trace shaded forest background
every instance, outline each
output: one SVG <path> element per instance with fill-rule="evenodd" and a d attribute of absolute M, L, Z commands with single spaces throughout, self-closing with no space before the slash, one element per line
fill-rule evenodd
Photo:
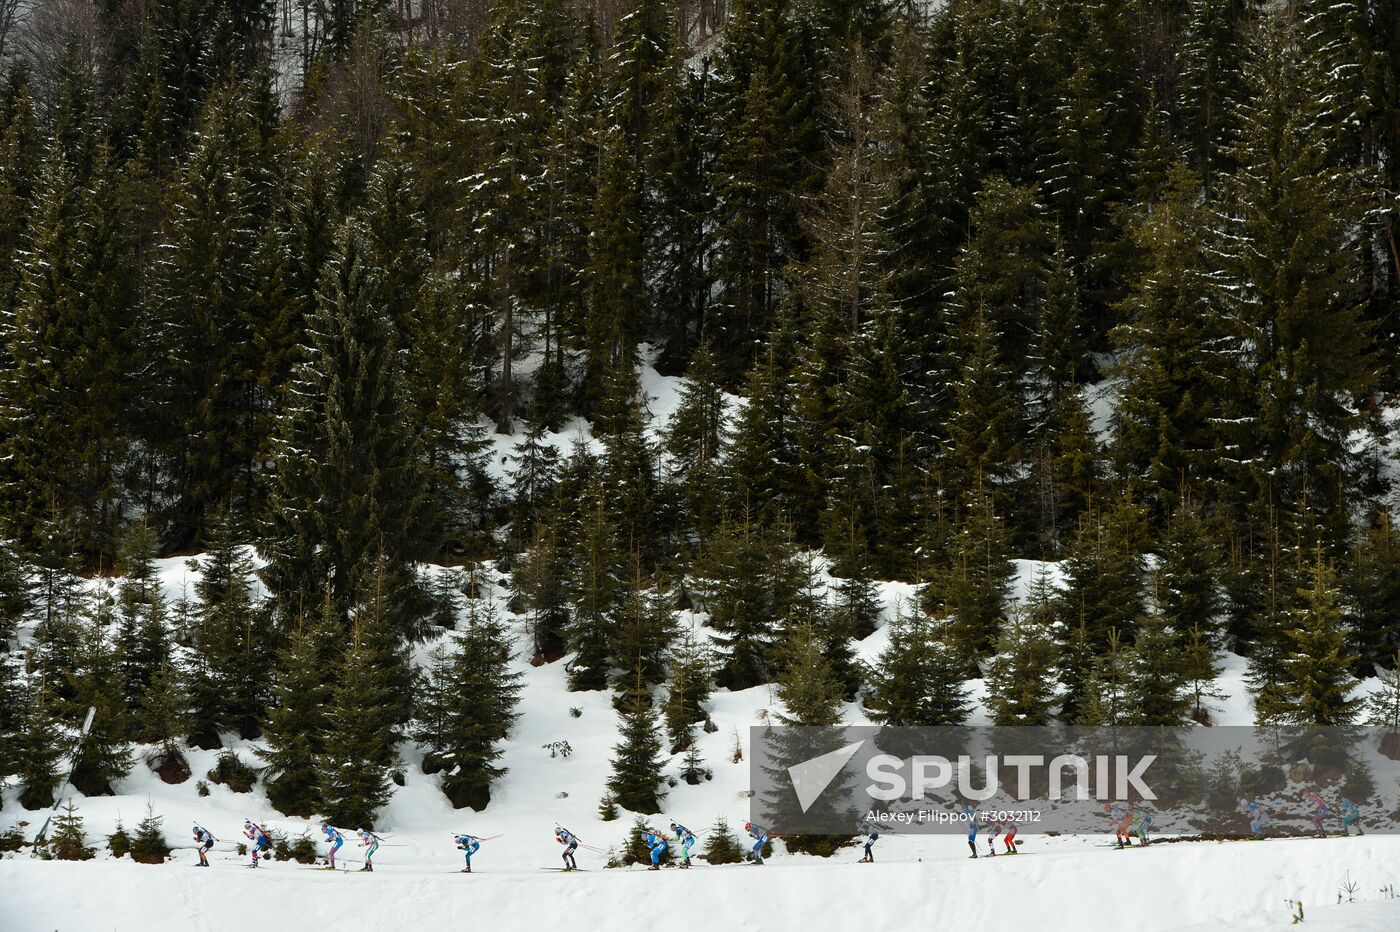
<path fill-rule="evenodd" d="M 112 761 L 127 741 L 269 737 L 269 776 L 289 813 L 328 803 L 313 757 L 346 754 L 337 804 L 375 807 L 357 772 L 394 768 L 393 742 L 432 717 L 438 743 L 454 711 L 413 709 L 409 647 L 456 625 L 473 573 L 423 575 L 424 562 L 504 569 L 541 661 L 567 655 L 574 688 L 616 687 L 639 736 L 652 688 L 684 668 L 702 683 L 674 712 L 677 749 L 710 681 L 737 688 L 792 676 L 789 708 L 815 723 L 866 682 L 868 706 L 898 724 L 965 717 L 962 676 L 989 674 L 1005 721 L 1203 719 L 1218 649 L 1248 654 L 1260 720 L 1353 721 L 1353 678 L 1395 668 L 1400 642 L 1400 542 L 1392 526 L 1393 394 L 1399 386 L 1400 7 L 1380 0 L 1127 0 L 907 3 L 749 0 L 593 6 L 542 2 L 282 5 L 242 0 L 0 4 L 0 518 L 0 638 L 33 631 L 5 677 L 4 727 L 32 754 L 91 703 L 110 708 Z M 917 582 L 920 603 L 896 622 L 905 665 L 858 670 L 850 644 L 875 628 L 874 578 Z M 439 761 L 478 760 L 462 800 L 490 785 L 490 744 L 508 729 L 511 683 L 498 675 L 502 705 Z M 154 557 L 204 553 L 199 598 L 168 607 L 149 586 Z M 456 677 L 505 669 L 500 622 L 474 619 L 457 647 Z M 1028 612 L 1007 613 L 1014 557 L 1062 562 L 1063 588 L 1044 581 Z M 676 416 L 649 431 L 639 365 L 687 378 Z M 674 644 L 677 607 L 707 610 L 715 645 Z M 78 580 L 117 573 L 121 592 L 93 598 Z M 513 438 L 506 467 L 487 461 L 493 431 Z M 817 549 L 835 579 L 818 594 Z"/>

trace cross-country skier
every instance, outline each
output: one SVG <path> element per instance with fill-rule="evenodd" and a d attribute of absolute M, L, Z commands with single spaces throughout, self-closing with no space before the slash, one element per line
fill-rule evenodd
<path fill-rule="evenodd" d="M 1002 822 L 1004 837 L 1005 852 L 1009 854 L 1018 854 L 1017 844 L 1015 840 L 1019 825 L 1015 818 L 1009 815 Z"/>
<path fill-rule="evenodd" d="M 996 851 L 995 842 L 1002 832 L 1002 824 L 1000 820 L 993 817 L 988 817 L 984 822 L 984 827 L 988 849 L 988 856 L 996 856 Z"/>
<path fill-rule="evenodd" d="M 864 844 L 864 857 L 857 863 L 873 863 L 873 847 L 880 837 L 879 828 L 868 820 L 862 819 L 857 822 L 858 832 L 866 836 Z"/>
<path fill-rule="evenodd" d="M 667 850 L 668 846 L 668 840 L 666 836 L 658 832 L 654 832 L 649 829 L 641 833 L 641 839 L 648 848 L 651 863 L 648 870 L 660 870 L 660 859 Z"/>
<path fill-rule="evenodd" d="M 207 851 L 218 841 L 208 830 L 196 823 L 193 826 L 193 837 L 197 844 L 197 852 L 199 860 L 196 866 L 208 867 L 210 866 L 206 856 Z"/>
<path fill-rule="evenodd" d="M 1140 845 L 1145 846 L 1150 843 L 1147 832 L 1152 823 L 1152 817 L 1150 812 L 1144 809 L 1134 807 L 1131 811 L 1130 822 L 1140 841 Z"/>
<path fill-rule="evenodd" d="M 328 856 L 328 869 L 335 870 L 335 858 L 338 851 L 344 844 L 344 838 L 342 834 L 339 830 L 327 823 L 323 825 L 323 832 L 327 843 L 329 847 Z"/>
<path fill-rule="evenodd" d="M 366 848 L 364 864 L 360 870 L 365 873 L 374 871 L 372 859 L 380 844 L 381 839 L 372 832 L 362 828 L 357 828 L 356 833 L 361 838 L 360 846 Z"/>
<path fill-rule="evenodd" d="M 1269 813 L 1261 802 L 1240 800 L 1240 805 L 1248 815 L 1250 829 L 1253 835 L 1257 838 L 1263 837 L 1263 829 L 1270 821 Z"/>
<path fill-rule="evenodd" d="M 244 835 L 250 840 L 251 856 L 251 867 L 256 869 L 259 865 L 260 854 L 271 847 L 271 840 L 262 827 L 245 819 L 244 828 Z"/>
<path fill-rule="evenodd" d="M 762 827 L 747 821 L 744 826 L 745 831 L 754 841 L 751 851 L 752 863 L 760 866 L 764 864 L 763 849 L 769 840 L 768 831 Z"/>
<path fill-rule="evenodd" d="M 468 873 L 472 872 L 471 863 L 471 856 L 478 851 L 480 847 L 481 841 L 480 837 L 462 834 L 454 836 L 456 847 L 464 852 L 465 860 L 465 867 L 462 872 Z"/>
<path fill-rule="evenodd" d="M 1361 815 L 1359 808 L 1352 802 L 1349 799 L 1343 798 L 1340 806 L 1342 814 L 1342 824 L 1345 834 L 1349 836 L 1351 825 L 1359 822 Z M 1358 834 L 1365 835 L 1364 830 L 1361 825 L 1357 824 Z"/>
<path fill-rule="evenodd" d="M 1114 828 L 1116 839 L 1116 847 L 1120 849 L 1131 846 L 1129 825 L 1131 820 L 1131 810 L 1120 803 L 1104 802 L 1104 809 Z"/>
<path fill-rule="evenodd" d="M 978 832 L 980 827 L 978 813 L 969 803 L 962 803 L 960 810 L 968 822 L 968 831 L 967 840 L 972 859 L 978 858 L 976 843 Z"/>
<path fill-rule="evenodd" d="M 672 821 L 670 825 L 671 831 L 678 841 L 682 848 L 683 860 L 680 866 L 683 870 L 691 867 L 691 850 L 696 842 L 696 836 L 684 826 Z"/>
<path fill-rule="evenodd" d="M 578 870 L 574 854 L 580 843 L 580 839 L 563 827 L 556 826 L 555 837 L 558 842 L 565 847 L 562 857 L 565 865 L 564 870 Z"/>
<path fill-rule="evenodd" d="M 1315 831 L 1319 837 L 1327 837 L 1323 821 L 1329 810 L 1324 799 L 1312 791 L 1305 791 L 1302 795 L 1313 803 L 1315 808 L 1312 818 Z"/>

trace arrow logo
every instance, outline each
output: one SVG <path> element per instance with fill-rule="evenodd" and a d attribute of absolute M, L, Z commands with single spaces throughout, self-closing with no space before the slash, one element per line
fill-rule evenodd
<path fill-rule="evenodd" d="M 842 770 L 865 742 L 862 740 L 825 754 L 807 760 L 788 768 L 788 773 L 804 814 Z"/>

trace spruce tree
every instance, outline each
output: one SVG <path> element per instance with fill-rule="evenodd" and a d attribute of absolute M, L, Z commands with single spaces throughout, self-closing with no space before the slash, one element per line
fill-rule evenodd
<path fill-rule="evenodd" d="M 95 850 L 87 845 L 82 817 L 77 815 L 76 808 L 71 799 L 66 802 L 61 815 L 55 816 L 53 837 L 49 840 L 49 847 L 56 859 L 84 861 L 92 859 L 95 855 Z"/>
<path fill-rule="evenodd" d="M 992 497 L 979 489 L 969 494 L 969 502 L 959 527 L 947 547 L 945 562 L 923 593 L 924 606 L 950 621 L 949 636 L 963 660 L 968 663 L 990 651 L 994 644 L 1006 611 L 1006 602 L 1013 572 L 1009 537 L 994 507 Z"/>
<path fill-rule="evenodd" d="M 1148 610 L 1139 621 L 1130 662 L 1128 700 L 1135 724 L 1174 727 L 1186 724 L 1193 704 L 1187 689 L 1189 680 L 1185 637 L 1160 610 Z"/>
<path fill-rule="evenodd" d="M 675 412 L 668 422 L 663 437 L 664 447 L 668 457 L 668 476 L 678 486 L 691 531 L 703 539 L 714 526 L 718 518 L 721 466 L 726 438 L 725 408 L 716 355 L 708 341 L 702 341 L 693 352 L 686 370 L 686 380 Z"/>
<path fill-rule="evenodd" d="M 663 678 L 667 655 L 678 631 L 675 607 L 675 594 L 663 578 L 657 577 L 652 587 L 646 588 L 640 568 L 634 557 L 632 580 L 619 610 L 616 630 L 610 652 L 619 664 L 632 664 L 633 673 L 619 673 L 612 685 L 623 692 L 639 670 L 643 683 L 649 686 L 658 685 Z"/>
<path fill-rule="evenodd" d="M 22 691 L 20 721 L 14 749 L 14 765 L 20 791 L 19 802 L 25 809 L 38 810 L 52 806 L 59 781 L 59 762 L 64 749 L 64 743 L 51 707 L 49 698 L 40 687 L 31 686 Z"/>
<path fill-rule="evenodd" d="M 419 712 L 415 738 L 426 748 L 425 765 L 443 771 L 443 790 L 456 808 L 466 805 L 479 812 L 489 803 L 491 784 L 506 773 L 496 762 L 502 754 L 498 744 L 507 737 L 517 716 L 521 674 L 509 671 L 510 647 L 503 627 L 495 615 L 494 605 L 489 602 L 483 609 L 474 599 L 468 602 L 467 628 L 449 639 L 451 646 L 431 667 Z"/>
<path fill-rule="evenodd" d="M 1349 649 L 1358 656 L 1358 672 L 1364 675 L 1389 663 L 1400 646 L 1400 565 L 1400 536 L 1394 528 L 1388 510 L 1381 510 L 1361 533 L 1355 549 L 1354 565 L 1351 571 L 1341 575 L 1341 585 L 1346 596 L 1347 620 L 1353 636 Z"/>
<path fill-rule="evenodd" d="M 566 636 L 570 624 L 572 572 L 563 526 L 566 520 L 562 513 L 563 503 L 556 499 L 546 505 L 536 525 L 531 545 L 516 564 L 512 576 L 513 592 L 523 603 L 534 646 L 533 660 L 541 662 L 557 659 L 566 650 Z"/>
<path fill-rule="evenodd" d="M 912 612 L 901 611 L 891 623 L 888 645 L 877 659 L 871 673 L 872 687 L 864 702 L 872 719 L 885 725 L 902 726 L 936 726 L 963 725 L 970 711 L 970 704 L 963 682 L 963 667 L 947 640 L 949 627 L 916 610 Z"/>
<path fill-rule="evenodd" d="M 193 650 L 187 670 L 194 715 L 191 730 L 192 742 L 203 748 L 218 746 L 220 731 L 235 731 L 244 739 L 258 736 L 272 689 L 275 644 L 265 606 L 253 601 L 254 571 L 250 557 L 238 540 L 230 514 L 220 510 L 211 517 L 206 534 L 209 548 L 204 559 L 189 562 L 201 574 L 195 588 L 200 600 L 192 627 Z"/>
<path fill-rule="evenodd" d="M 389 776 L 398 761 L 396 745 L 400 737 L 394 717 L 389 670 L 372 630 L 366 630 L 383 622 L 378 619 L 358 619 L 349 644 L 335 667 L 323 729 L 320 736 L 322 773 L 319 811 L 333 824 L 371 828 L 377 814 L 393 795 Z"/>
<path fill-rule="evenodd" d="M 777 577 L 790 557 L 784 546 L 746 517 L 721 524 L 694 562 L 692 585 L 699 606 L 710 613 L 709 625 L 716 631 L 715 651 L 719 666 L 717 682 L 732 689 L 743 689 L 771 679 L 778 618 Z"/>
<path fill-rule="evenodd" d="M 1355 490 L 1357 463 L 1345 439 L 1367 422 L 1354 400 L 1369 395 L 1374 379 L 1367 326 L 1360 313 L 1358 179 L 1352 171 L 1329 166 L 1324 97 L 1287 13 L 1269 12 L 1255 31 L 1245 72 L 1249 99 L 1239 110 L 1240 132 L 1232 153 L 1239 166 L 1223 196 L 1216 292 L 1231 334 L 1241 348 L 1233 359 L 1233 386 L 1226 394 L 1233 462 L 1249 465 L 1238 481 L 1257 503 L 1310 500 L 1328 531 L 1329 542 L 1341 541 L 1346 532 L 1348 503 Z"/>
<path fill-rule="evenodd" d="M 618 805 L 629 811 L 644 814 L 653 814 L 660 811 L 660 800 L 665 794 L 661 772 L 663 760 L 661 744 L 650 697 L 642 686 L 638 673 L 634 686 L 625 697 L 621 718 L 621 740 L 613 749 L 612 771 L 607 784 L 608 790 Z"/>
<path fill-rule="evenodd" d="M 1057 676 L 1060 659 L 1052 590 L 1047 576 L 1042 572 L 1036 579 L 1028 601 L 1010 613 L 998 639 L 996 653 L 987 668 L 987 704 L 992 716 L 992 724 L 1000 726 L 1043 726 L 1051 723 L 1060 698 Z"/>
<path fill-rule="evenodd" d="M 1281 690 L 1288 708 L 1287 719 L 1291 724 L 1312 727 L 1347 725 L 1355 722 L 1359 701 L 1350 696 L 1357 682 L 1349 670 L 1356 658 L 1346 652 L 1347 632 L 1343 624 L 1339 590 L 1334 568 L 1325 560 L 1320 548 L 1316 554 L 1309 588 L 1299 590 L 1300 604 L 1291 614 L 1288 636 L 1293 647 L 1284 662 Z"/>
<path fill-rule="evenodd" d="M 289 635 L 278 662 L 264 734 L 267 747 L 256 752 L 267 765 L 263 774 L 269 801 L 284 814 L 308 817 L 321 809 L 325 738 L 332 688 L 327 672 L 333 669 L 335 645 L 340 642 L 340 621 L 328 600 L 318 615 L 302 616 Z"/>
<path fill-rule="evenodd" d="M 186 734 L 188 715 L 186 710 L 184 685 L 178 669 L 168 658 L 149 683 L 135 716 L 137 739 L 143 743 L 159 745 L 149 761 L 154 769 L 173 778 L 189 774 L 188 764 L 180 747 L 180 741 Z M 167 782 L 183 782 L 179 778 Z"/>
<path fill-rule="evenodd" d="M 1385 729 L 1382 746 L 1382 752 L 1393 758 L 1400 749 L 1400 652 L 1390 659 L 1389 669 L 1378 667 L 1376 672 L 1382 686 L 1368 698 L 1366 708 L 1367 724 Z"/>
<path fill-rule="evenodd" d="M 566 633 L 566 643 L 573 656 L 568 667 L 570 688 L 577 690 L 601 689 L 607 684 L 612 648 L 616 641 L 619 617 L 626 597 L 626 578 L 621 548 L 605 488 L 600 479 L 594 479 L 580 504 L 574 548 L 573 612 Z M 621 666 L 628 663 L 627 658 L 618 658 Z"/>
<path fill-rule="evenodd" d="M 80 140 L 53 146 L 40 176 L 13 314 L 4 327 L 9 363 L 0 379 L 0 417 L 4 421 L 6 472 L 14 475 L 5 492 L 8 521 L 21 541 L 38 546 L 41 515 L 68 526 L 75 549 L 93 562 L 113 556 L 120 522 L 120 468 L 129 448 L 129 382 L 134 280 L 129 231 L 113 192 L 116 170 L 106 150 L 96 144 L 95 119 L 84 109 Z"/>
<path fill-rule="evenodd" d="M 111 597 L 103 591 L 89 596 L 84 619 L 76 668 L 72 672 L 75 688 L 71 719 L 80 722 L 88 708 L 95 710 L 93 722 L 86 735 L 76 742 L 71 780 L 73 787 L 88 796 L 115 795 L 117 783 L 131 771 L 132 759 L 128 748 L 129 724 L 132 712 L 121 696 L 118 657 L 107 641 L 106 630 L 111 623 Z"/>
<path fill-rule="evenodd" d="M 403 405 L 394 326 L 380 311 L 382 271 L 374 265 L 371 241 L 363 224 L 352 219 L 338 229 L 334 251 L 324 270 L 316 306 L 307 323 L 309 345 L 294 380 L 294 399 L 280 423 L 270 525 L 262 547 L 268 562 L 262 573 L 283 624 L 326 598 L 347 626 L 351 607 L 374 599 L 376 586 L 393 595 L 385 600 L 387 629 L 397 637 L 414 636 L 429 607 L 413 564 L 437 550 L 425 523 L 421 474 Z"/>
<path fill-rule="evenodd" d="M 162 829 L 163 817 L 157 815 L 153 803 L 148 802 L 146 815 L 138 825 L 137 831 L 132 838 L 131 851 L 133 860 L 139 863 L 156 864 L 163 863 L 169 855 L 171 850 Z"/>
<path fill-rule="evenodd" d="M 698 640 L 694 632 L 686 631 L 672 653 L 667 694 L 662 706 L 662 711 L 673 752 L 693 744 L 693 725 L 703 720 L 708 722 L 708 714 L 704 707 L 713 690 L 713 659 L 708 646 Z"/>

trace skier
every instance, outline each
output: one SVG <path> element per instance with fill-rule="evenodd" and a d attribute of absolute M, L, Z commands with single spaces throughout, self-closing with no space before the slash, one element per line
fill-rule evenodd
<path fill-rule="evenodd" d="M 1348 837 L 1350 834 L 1350 827 L 1353 823 L 1359 823 L 1361 816 L 1359 809 L 1355 804 L 1348 799 L 1343 798 L 1341 802 L 1342 822 L 1344 832 Z M 1361 825 L 1357 824 L 1358 834 L 1363 836 L 1365 833 Z"/>
<path fill-rule="evenodd" d="M 1014 817 L 1009 816 L 1001 822 L 1004 830 L 1004 836 L 1005 852 L 1009 854 L 1018 854 L 1017 844 L 1015 840 L 1019 825 Z"/>
<path fill-rule="evenodd" d="M 271 847 L 271 840 L 262 827 L 245 819 L 244 828 L 244 835 L 250 840 L 251 858 L 250 867 L 255 868 L 259 866 L 260 854 Z"/>
<path fill-rule="evenodd" d="M 1255 838 L 1263 838 L 1263 828 L 1270 822 L 1270 817 L 1266 808 L 1258 801 L 1248 802 L 1241 799 L 1240 804 L 1248 814 L 1250 829 Z"/>
<path fill-rule="evenodd" d="M 684 826 L 672 821 L 670 827 L 672 832 L 682 847 L 683 861 L 680 867 L 685 870 L 691 868 L 691 850 L 696 842 L 696 836 Z"/>
<path fill-rule="evenodd" d="M 556 826 L 555 837 L 558 842 L 566 847 L 562 855 L 565 866 L 564 871 L 578 870 L 574 854 L 580 843 L 580 839 L 562 827 Z"/>
<path fill-rule="evenodd" d="M 763 849 L 769 840 L 769 835 L 766 829 L 750 822 L 745 822 L 744 828 L 746 832 L 754 841 L 751 851 L 752 863 L 759 866 L 764 865 Z"/>
<path fill-rule="evenodd" d="M 336 828 L 327 823 L 323 825 L 323 831 L 325 835 L 325 839 L 329 847 L 328 856 L 328 870 L 335 870 L 335 860 L 336 854 L 344 843 L 344 837 Z"/>
<path fill-rule="evenodd" d="M 1149 842 L 1147 831 L 1152 823 L 1151 813 L 1144 809 L 1134 808 L 1131 811 L 1130 821 L 1140 841 L 1140 846 L 1147 846 Z"/>
<path fill-rule="evenodd" d="M 995 842 L 1002 832 L 1002 822 L 997 819 L 989 817 L 985 822 L 987 830 L 986 840 L 988 845 L 988 856 L 994 857 L 996 854 Z"/>
<path fill-rule="evenodd" d="M 976 843 L 979 827 L 978 813 L 967 803 L 963 803 L 960 810 L 968 822 L 968 830 L 967 841 L 971 854 L 972 859 L 978 858 Z"/>
<path fill-rule="evenodd" d="M 480 849 L 481 840 L 479 837 L 464 834 L 454 835 L 456 847 L 464 852 L 465 860 L 465 867 L 462 872 L 467 873 L 472 872 L 471 863 L 471 856 Z"/>
<path fill-rule="evenodd" d="M 667 850 L 668 846 L 668 838 L 663 834 L 648 829 L 641 834 L 641 839 L 648 848 L 651 864 L 648 870 L 660 870 L 660 859 Z"/>
<path fill-rule="evenodd" d="M 193 837 L 197 844 L 197 852 L 199 860 L 196 866 L 208 867 L 210 866 L 206 856 L 207 851 L 218 841 L 208 830 L 196 823 L 193 826 Z"/>
<path fill-rule="evenodd" d="M 1315 831 L 1319 837 L 1327 837 L 1323 821 L 1329 810 L 1324 799 L 1312 791 L 1304 791 L 1303 796 L 1313 802 L 1315 806 L 1315 810 L 1312 816 L 1312 820 Z"/>
<path fill-rule="evenodd" d="M 857 822 L 858 832 L 867 836 L 864 845 L 864 857 L 857 863 L 873 863 L 873 847 L 880 835 L 877 827 L 868 820 L 862 819 Z"/>
<path fill-rule="evenodd" d="M 1118 803 L 1104 802 L 1104 810 L 1108 815 L 1115 831 L 1116 841 L 1116 847 L 1120 849 L 1131 846 L 1129 826 L 1131 815 L 1130 809 Z"/>
<path fill-rule="evenodd" d="M 362 828 L 357 828 L 356 832 L 361 840 L 360 846 L 366 848 L 364 865 L 359 871 L 363 872 L 373 872 L 372 858 L 380 844 L 381 839 L 372 832 Z"/>

